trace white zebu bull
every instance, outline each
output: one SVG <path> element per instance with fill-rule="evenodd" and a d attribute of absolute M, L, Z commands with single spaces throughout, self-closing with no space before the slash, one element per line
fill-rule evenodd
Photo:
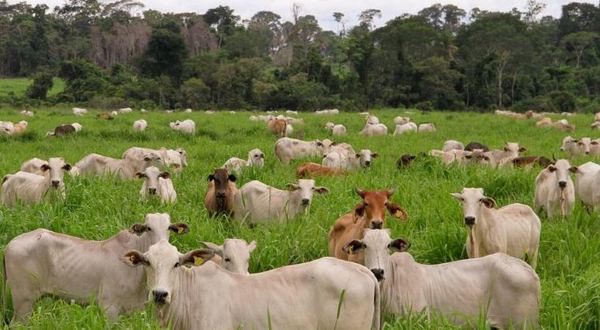
<path fill-rule="evenodd" d="M 152 158 L 154 166 L 163 165 L 173 169 L 175 172 L 179 172 L 188 166 L 187 159 L 187 153 L 183 148 L 171 149 L 167 149 L 163 147 L 157 150 L 153 149 L 137 147 L 133 147 L 128 149 L 123 153 L 122 158 L 131 162 L 134 166 L 136 172 L 142 172 L 146 167 L 147 158 Z"/>
<path fill-rule="evenodd" d="M 577 167 L 575 183 L 575 191 L 577 196 L 588 209 L 596 209 L 600 204 L 600 165 L 593 162 L 588 162 Z"/>
<path fill-rule="evenodd" d="M 44 229 L 39 229 L 19 235 L 9 242 L 5 250 L 5 257 L 6 282 L 12 294 L 14 313 L 12 322 L 26 322 L 35 302 L 43 295 L 52 295 L 86 304 L 95 298 L 108 317 L 113 321 L 120 314 L 143 309 L 147 294 L 144 284 L 144 274 L 142 270 L 133 269 L 122 262 L 120 258 L 128 251 L 134 249 L 145 252 L 155 242 L 167 239 L 169 230 L 179 233 L 188 232 L 187 224 L 171 224 L 169 214 L 148 214 L 145 218 L 145 224 L 134 224 L 130 230 L 123 230 L 108 240 L 100 241 L 92 241 L 54 232 Z"/>
<path fill-rule="evenodd" d="M 225 269 L 232 272 L 240 274 L 248 274 L 250 254 L 256 249 L 256 240 L 249 243 L 242 239 L 225 239 L 221 246 L 211 242 L 203 242 L 204 245 L 215 253 L 215 257 L 210 260 L 215 262 Z"/>
<path fill-rule="evenodd" d="M 235 196 L 234 209 L 234 216 L 236 220 L 245 221 L 251 223 L 259 223 L 272 221 L 277 222 L 295 218 L 298 214 L 305 212 L 310 205 L 314 193 L 324 194 L 329 192 L 328 188 L 315 186 L 315 181 L 311 179 L 300 179 L 297 184 L 287 184 L 288 190 L 281 190 L 267 185 L 259 181 L 255 180 L 247 183 L 239 189 L 239 193 Z"/>
<path fill-rule="evenodd" d="M 292 160 L 308 157 L 322 157 L 332 143 L 330 140 L 326 139 L 322 141 L 318 140 L 310 141 L 304 141 L 296 139 L 284 137 L 277 140 L 274 149 L 276 157 L 284 164 L 287 165 Z"/>
<path fill-rule="evenodd" d="M 464 222 L 468 229 L 466 242 L 468 258 L 476 258 L 499 252 L 505 253 L 511 256 L 526 260 L 534 269 L 536 266 L 540 240 L 541 224 L 540 220 L 531 207 L 523 204 L 514 203 L 496 210 L 496 202 L 491 198 L 484 195 L 483 188 L 464 188 L 461 193 L 452 193 L 451 195 L 463 204 Z"/>
<path fill-rule="evenodd" d="M 145 265 L 149 298 L 155 303 L 159 320 L 162 326 L 170 325 L 176 330 L 209 329 L 284 329 L 288 330 L 313 329 L 340 329 L 349 330 L 380 329 L 379 287 L 373 274 L 363 266 L 329 257 L 301 264 L 288 266 L 257 274 L 246 275 L 230 273 L 211 261 L 199 267 L 188 268 L 181 265 L 194 263 L 199 259 L 209 259 L 214 255 L 211 250 L 197 250 L 182 254 L 165 240 L 154 245 L 145 253 L 131 251 L 124 256 L 131 265 Z M 293 302 L 293 309 L 290 304 L 281 302 Z"/>
<path fill-rule="evenodd" d="M 349 170 L 352 170 L 360 168 L 366 168 L 370 167 L 372 163 L 372 159 L 379 157 L 378 153 L 373 152 L 368 149 L 363 149 L 358 153 L 354 153 L 353 150 L 348 150 L 337 148 L 335 150 L 327 153 L 324 157 L 322 161 L 322 165 L 327 167 L 338 168 Z"/>
<path fill-rule="evenodd" d="M 353 254 L 364 249 L 365 259 L 365 266 L 371 270 L 381 282 L 382 312 L 400 315 L 405 315 L 416 312 L 440 313 L 456 324 L 476 327 L 482 314 L 491 328 L 510 329 L 534 328 L 538 326 L 538 319 L 541 288 L 539 278 L 531 267 L 519 259 L 500 253 L 474 259 L 463 260 L 434 265 L 418 264 L 411 255 L 405 252 L 411 244 L 401 239 L 391 240 L 388 230 L 376 229 L 366 229 L 363 239 L 349 242 L 344 248 Z M 400 251 L 389 256 L 389 249 Z"/>
<path fill-rule="evenodd" d="M 177 194 L 174 187 L 169 172 L 161 172 L 157 167 L 152 166 L 145 169 L 144 172 L 135 173 L 138 178 L 144 178 L 144 182 L 140 191 L 140 196 L 141 200 L 145 201 L 149 200 L 153 196 L 157 196 L 164 203 L 176 203 Z"/>
<path fill-rule="evenodd" d="M 153 153 L 146 154 L 142 160 L 140 161 L 129 159 L 117 159 L 93 153 L 94 154 L 87 155 L 74 165 L 71 174 L 75 176 L 80 175 L 114 175 L 119 177 L 122 179 L 134 179 L 137 172 L 143 172 L 147 167 L 160 165 L 160 156 Z"/>
<path fill-rule="evenodd" d="M 241 173 L 244 168 L 249 167 L 261 168 L 264 167 L 264 153 L 259 149 L 255 148 L 248 152 L 248 160 L 244 160 L 236 157 L 233 157 L 227 160 L 222 167 L 226 169 L 230 172 L 237 173 Z"/>
<path fill-rule="evenodd" d="M 534 205 L 535 209 L 539 211 L 543 209 L 546 211 L 548 218 L 552 218 L 557 213 L 564 217 L 568 217 L 573 210 L 575 201 L 575 190 L 573 181 L 570 176 L 570 172 L 575 174 L 578 170 L 577 167 L 571 165 L 568 160 L 560 159 L 540 172 L 536 178 L 535 183 L 535 198 Z"/>
<path fill-rule="evenodd" d="M 367 123 L 364 127 L 359 133 L 360 135 L 369 136 L 382 136 L 387 135 L 388 129 L 385 125 L 380 123 L 372 125 Z"/>

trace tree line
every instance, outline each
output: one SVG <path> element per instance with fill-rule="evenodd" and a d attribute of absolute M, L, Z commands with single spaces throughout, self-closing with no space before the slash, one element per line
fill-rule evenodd
<path fill-rule="evenodd" d="M 534 0 L 528 0 L 525 9 L 506 12 L 492 12 L 474 8 L 467 11 L 456 6 L 436 4 L 421 10 L 416 15 L 404 14 L 376 28 L 374 21 L 382 15 L 378 9 L 363 10 L 356 26 L 346 26 L 343 12 L 331 13 L 338 26 L 334 31 L 324 30 L 313 15 L 303 14 L 301 6 L 294 5 L 292 21 L 284 21 L 277 13 L 262 11 L 244 21 L 228 6 L 219 6 L 202 13 L 163 13 L 153 10 L 143 10 L 143 4 L 134 0 L 119 0 L 109 3 L 92 0 L 69 0 L 62 6 L 51 10 L 45 5 L 13 4 L 0 0 L 0 77 L 33 77 L 33 82 L 25 96 L 10 95 L 0 101 L 17 105 L 48 103 L 82 103 L 100 107 L 137 106 L 149 108 L 209 108 L 290 109 L 310 110 L 332 107 L 354 110 L 376 107 L 414 107 L 425 110 L 447 110 L 511 108 L 550 111 L 595 111 L 600 101 L 600 7 L 593 4 L 573 2 L 563 6 L 561 17 L 540 16 L 545 4 Z M 65 79 L 65 90 L 58 95 L 46 96 L 54 77 Z"/>

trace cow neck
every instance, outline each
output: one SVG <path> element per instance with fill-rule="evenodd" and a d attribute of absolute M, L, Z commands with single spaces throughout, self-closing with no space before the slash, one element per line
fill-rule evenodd
<path fill-rule="evenodd" d="M 486 254 L 486 251 L 481 251 L 482 245 L 481 247 L 482 242 L 488 241 L 485 237 L 495 236 L 495 212 L 498 211 L 494 208 L 488 208 L 482 205 L 480 208 L 480 211 L 478 215 L 477 224 L 473 227 L 472 232 L 473 238 L 473 249 L 474 257 L 480 257 Z"/>
<path fill-rule="evenodd" d="M 300 191 L 288 191 L 288 202 L 287 200 L 288 208 L 288 217 L 294 217 L 299 214 L 302 209 L 302 207 L 300 199 Z"/>
<path fill-rule="evenodd" d="M 387 273 L 384 280 L 380 284 L 382 304 L 382 311 L 393 313 L 400 311 L 403 313 L 409 312 L 404 310 L 405 307 L 403 303 L 412 301 L 415 297 L 411 293 L 419 286 L 414 283 L 413 279 L 419 282 L 426 280 L 414 277 L 420 277 L 421 273 L 417 271 L 419 265 L 414 260 L 411 255 L 405 252 L 396 252 L 387 258 L 386 271 Z M 400 257 L 404 263 L 393 262 L 396 260 L 397 262 Z"/>

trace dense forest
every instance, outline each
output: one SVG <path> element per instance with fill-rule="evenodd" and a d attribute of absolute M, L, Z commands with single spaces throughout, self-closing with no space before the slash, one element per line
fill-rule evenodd
<path fill-rule="evenodd" d="M 202 13 L 165 13 L 143 9 L 143 3 L 127 0 L 106 3 L 95 0 L 69 0 L 61 7 L 49 8 L 45 5 L 13 4 L 0 0 L 0 77 L 33 77 L 25 96 L 11 95 L 0 101 L 17 105 L 75 103 L 98 107 L 138 106 L 148 108 L 216 108 L 275 109 L 279 108 L 309 110 L 332 107 L 354 110 L 376 107 L 410 107 L 447 110 L 511 108 L 518 110 L 571 111 L 596 111 L 600 102 L 600 7 L 587 3 L 571 3 L 563 6 L 561 17 L 541 16 L 544 4 L 535 0 L 528 0 L 523 10 L 514 9 L 510 12 L 491 12 L 475 8 L 467 10 L 451 5 L 431 5 L 414 15 L 404 14 L 376 28 L 373 23 L 382 13 L 376 9 L 364 9 L 356 26 L 346 26 L 343 12 L 331 13 L 338 25 L 335 31 L 324 30 L 314 16 L 303 13 L 301 6 L 293 6 L 293 21 L 283 21 L 277 13 L 262 11 L 243 21 L 230 7 L 220 6 Z M 65 80 L 65 90 L 58 95 L 46 96 L 54 77 Z"/>

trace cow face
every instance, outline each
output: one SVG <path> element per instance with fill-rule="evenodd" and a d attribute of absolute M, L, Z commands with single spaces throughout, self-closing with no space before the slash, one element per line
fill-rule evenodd
<path fill-rule="evenodd" d="M 133 266 L 144 265 L 146 270 L 146 281 L 149 294 L 148 299 L 160 307 L 171 303 L 177 276 L 181 266 L 186 264 L 195 263 L 199 260 L 206 261 L 214 256 L 214 252 L 208 249 L 200 250 L 195 250 L 183 255 L 173 246 L 166 240 L 162 240 L 151 246 L 147 252 L 143 254 L 137 251 L 131 251 L 124 255 L 124 261 Z"/>
<path fill-rule="evenodd" d="M 356 189 L 357 194 L 363 199 L 361 203 L 356 206 L 354 211 L 355 215 L 355 223 L 359 219 L 364 219 L 366 228 L 377 229 L 381 229 L 384 225 L 386 209 L 393 216 L 403 220 L 407 220 L 407 215 L 406 211 L 396 204 L 390 201 L 389 198 L 394 192 L 394 190 L 372 191 L 365 191 L 358 189 Z"/>
<path fill-rule="evenodd" d="M 504 147 L 504 151 L 508 153 L 512 156 L 516 157 L 518 156 L 520 152 L 524 152 L 528 150 L 527 149 L 519 145 L 519 143 L 510 142 L 506 142 Z"/>
<path fill-rule="evenodd" d="M 557 161 L 553 165 L 549 165 L 546 170 L 555 175 L 559 190 L 564 190 L 567 186 L 569 180 L 570 174 L 569 172 L 576 173 L 578 170 L 578 168 L 570 165 L 569 160 L 561 159 Z"/>
<path fill-rule="evenodd" d="M 248 154 L 249 162 L 255 167 L 262 168 L 264 165 L 264 153 L 259 149 L 252 149 Z"/>
<path fill-rule="evenodd" d="M 169 214 L 163 213 L 156 213 L 152 214 L 146 214 L 144 224 L 134 224 L 129 231 L 139 236 L 144 234 L 149 244 L 153 244 L 161 240 L 169 240 L 169 231 L 179 234 L 183 234 L 189 232 L 189 229 L 187 225 L 183 223 L 172 224 Z"/>
<path fill-rule="evenodd" d="M 156 167 L 152 166 L 145 169 L 144 173 L 139 172 L 135 174 L 139 178 L 145 178 L 145 183 L 144 187 L 147 189 L 146 193 L 150 195 L 156 195 L 158 191 L 159 187 L 159 178 L 168 179 L 170 178 L 170 174 L 167 172 L 162 172 Z"/>
<path fill-rule="evenodd" d="M 41 166 L 41 170 L 45 172 L 49 172 L 50 183 L 52 188 L 56 189 L 63 185 L 64 173 L 71 170 L 71 165 L 65 163 L 63 158 L 52 157 L 54 158 L 49 158 L 48 163 Z"/>
<path fill-rule="evenodd" d="M 568 136 L 563 139 L 560 149 L 562 151 L 573 150 L 573 148 L 578 148 L 577 145 L 577 144 L 579 141 L 570 136 Z"/>
<path fill-rule="evenodd" d="M 248 244 L 245 240 L 239 239 L 225 239 L 224 244 L 220 246 L 210 242 L 204 242 L 203 244 L 210 249 L 214 251 L 214 253 L 222 258 L 222 266 L 227 270 L 235 273 L 244 274 L 248 274 L 250 254 L 255 250 L 256 246 L 255 240 Z"/>
<path fill-rule="evenodd" d="M 481 211 L 482 207 L 490 208 L 494 208 L 496 206 L 496 202 L 491 198 L 484 196 L 484 192 L 482 188 L 463 188 L 462 193 L 452 193 L 451 195 L 455 198 L 459 200 L 463 205 L 464 221 L 467 226 L 472 227 L 477 224 L 478 216 Z"/>
<path fill-rule="evenodd" d="M 309 206 L 312 200 L 313 195 L 315 192 L 319 194 L 324 194 L 329 192 L 328 188 L 322 187 L 315 187 L 315 180 L 309 179 L 300 179 L 297 184 L 288 184 L 288 189 L 291 193 L 295 194 L 298 201 L 299 201 L 302 208 L 305 208 Z"/>
<path fill-rule="evenodd" d="M 363 168 L 367 168 L 371 166 L 372 160 L 373 158 L 377 158 L 379 153 L 375 153 L 368 149 L 364 149 L 360 151 L 360 152 L 356 154 L 356 158 L 359 159 L 360 165 Z"/>
<path fill-rule="evenodd" d="M 380 230 L 365 229 L 363 240 L 354 240 L 347 243 L 343 248 L 344 252 L 351 254 L 355 254 L 362 250 L 364 253 L 364 264 L 374 274 L 378 281 L 381 281 L 385 279 L 385 274 L 389 272 L 389 250 L 400 252 L 404 252 L 410 247 L 410 243 L 403 239 L 398 239 L 392 240 L 388 229 Z"/>
<path fill-rule="evenodd" d="M 582 138 L 576 142 L 580 153 L 585 153 L 583 154 L 589 155 L 590 153 L 591 144 L 592 140 L 588 137 L 583 137 L 585 138 Z"/>
<path fill-rule="evenodd" d="M 215 189 L 215 194 L 217 202 L 226 200 L 225 199 L 228 191 L 229 183 L 236 181 L 236 176 L 232 174 L 228 174 L 226 169 L 221 168 L 215 170 L 213 174 L 209 175 L 208 179 L 213 182 Z"/>

